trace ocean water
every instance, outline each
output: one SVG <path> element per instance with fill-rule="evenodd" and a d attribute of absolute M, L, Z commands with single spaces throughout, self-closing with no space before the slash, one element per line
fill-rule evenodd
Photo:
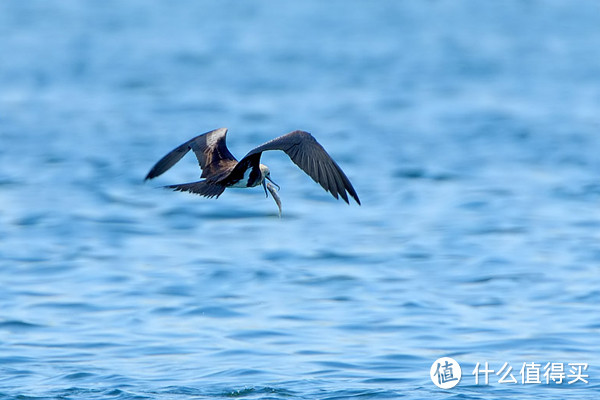
<path fill-rule="evenodd" d="M 424 399 L 591 399 L 600 396 L 600 7 L 596 1 L 379 1 L 375 2 L 263 1 L 38 1 L 0 1 L 0 399 Z M 281 153 L 263 155 L 281 189 L 283 217 L 261 189 L 227 191 L 217 200 L 159 189 L 161 185 L 197 180 L 199 171 L 192 155 L 154 182 L 142 182 L 150 167 L 169 150 L 195 135 L 222 126 L 229 127 L 228 145 L 238 158 L 262 142 L 295 129 L 311 131 L 347 173 L 361 198 L 362 206 L 334 200 Z M 447 391 L 434 385 L 428 372 L 436 359 L 449 356 L 462 365 L 462 381 Z M 568 376 L 572 363 L 586 363 L 586 382 L 544 382 L 544 365 L 560 363 Z M 540 384 L 522 383 L 521 365 L 539 363 Z M 475 382 L 474 367 L 487 364 L 493 371 L 487 385 Z M 506 362 L 518 383 L 501 383 L 497 373 Z"/>

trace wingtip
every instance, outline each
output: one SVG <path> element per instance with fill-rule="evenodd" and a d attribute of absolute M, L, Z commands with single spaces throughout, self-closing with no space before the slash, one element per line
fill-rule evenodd
<path fill-rule="evenodd" d="M 156 164 L 154 167 L 152 167 L 145 177 L 144 180 L 145 181 L 153 179 L 157 177 L 163 173 L 165 171 L 160 171 L 156 168 Z"/>
<path fill-rule="evenodd" d="M 361 203 L 361 202 L 359 198 L 357 193 L 356 192 L 352 186 L 352 190 L 350 190 L 348 191 L 350 195 L 360 207 Z"/>
<path fill-rule="evenodd" d="M 348 180 L 346 189 L 350 195 L 356 202 L 360 207 L 361 203 L 361 202 L 356 191 L 352 186 L 350 183 L 350 181 Z"/>
<path fill-rule="evenodd" d="M 360 200 L 359 199 L 357 195 L 350 193 L 350 194 L 357 204 L 360 206 L 362 205 Z M 349 206 L 350 204 L 349 198 L 345 197 L 342 198 Z"/>

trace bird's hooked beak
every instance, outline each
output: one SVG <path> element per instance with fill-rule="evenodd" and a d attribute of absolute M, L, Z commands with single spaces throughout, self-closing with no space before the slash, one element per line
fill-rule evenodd
<path fill-rule="evenodd" d="M 264 178 L 262 183 L 265 193 L 267 199 L 268 197 L 267 186 L 267 182 Z"/>
<path fill-rule="evenodd" d="M 270 177 L 266 176 L 265 175 L 265 179 L 263 179 L 263 186 L 265 193 L 266 197 L 268 197 L 267 188 L 267 184 L 266 180 L 270 181 L 276 188 L 277 186 L 277 190 L 280 190 L 280 186 L 273 181 Z"/>

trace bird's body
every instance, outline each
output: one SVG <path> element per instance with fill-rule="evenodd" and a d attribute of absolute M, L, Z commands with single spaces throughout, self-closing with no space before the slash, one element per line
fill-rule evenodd
<path fill-rule="evenodd" d="M 145 180 L 154 178 L 164 173 L 176 163 L 191 149 L 195 154 L 202 172 L 200 181 L 182 184 L 170 185 L 166 188 L 199 194 L 206 197 L 219 197 L 226 188 L 243 188 L 261 185 L 272 194 L 281 212 L 281 203 L 274 186 L 278 187 L 270 178 L 269 167 L 259 163 L 262 152 L 270 150 L 282 150 L 290 157 L 292 161 L 337 199 L 339 195 L 348 204 L 348 192 L 360 206 L 360 200 L 350 182 L 341 169 L 310 133 L 302 131 L 294 131 L 265 143 L 252 150 L 239 161 L 230 153 L 226 145 L 227 128 L 221 128 L 203 134 L 193 138 L 174 149 L 157 162 L 146 176 Z"/>

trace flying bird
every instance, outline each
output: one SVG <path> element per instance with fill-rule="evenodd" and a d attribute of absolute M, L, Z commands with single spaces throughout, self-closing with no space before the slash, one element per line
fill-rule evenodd
<path fill-rule="evenodd" d="M 310 133 L 298 130 L 289 133 L 267 142 L 251 150 L 239 161 L 231 154 L 226 144 L 227 128 L 219 128 L 192 138 L 174 149 L 158 161 L 147 174 L 145 180 L 157 177 L 169 169 L 191 150 L 195 154 L 202 172 L 200 181 L 164 186 L 177 191 L 186 191 L 210 198 L 217 198 L 228 188 L 247 188 L 262 185 L 267 196 L 269 190 L 277 205 L 281 217 L 281 202 L 275 187 L 279 190 L 280 186 L 271 180 L 269 167 L 260 163 L 262 152 L 272 150 L 280 150 L 286 153 L 294 163 L 336 198 L 340 197 L 349 204 L 348 194 L 360 205 L 358 195 L 347 177 L 338 165 Z"/>

